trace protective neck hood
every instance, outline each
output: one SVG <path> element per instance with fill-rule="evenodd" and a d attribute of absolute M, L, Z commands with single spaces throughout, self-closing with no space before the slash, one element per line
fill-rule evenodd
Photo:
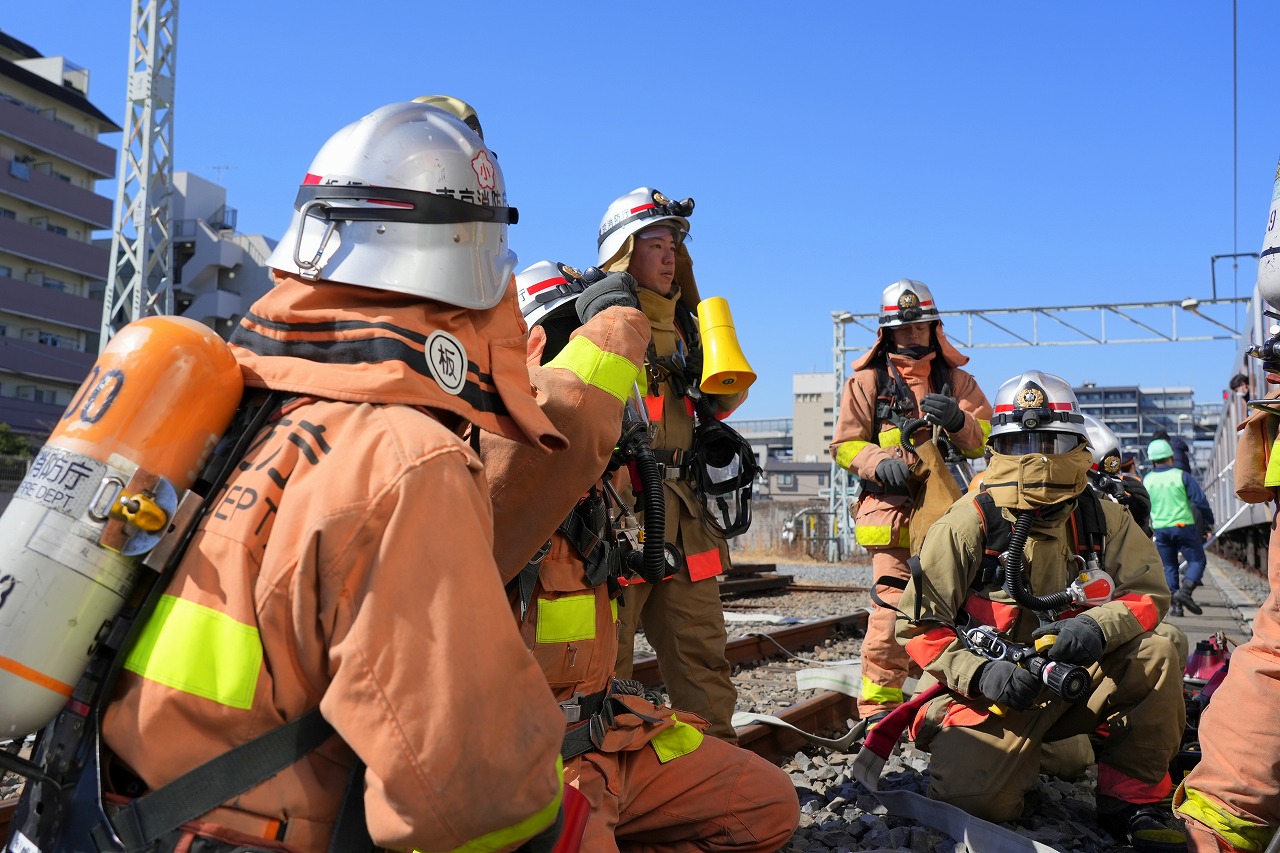
<path fill-rule="evenodd" d="M 984 475 L 983 484 L 997 506 L 1017 510 L 1028 510 L 1050 506 L 1074 499 L 1084 490 L 1092 461 L 1087 445 L 1081 445 L 1068 453 L 1051 455 L 1031 454 L 1020 456 L 1007 456 L 994 452 Z"/>
<path fill-rule="evenodd" d="M 675 309 L 678 302 L 682 300 L 682 291 L 675 286 L 668 295 L 664 296 L 644 287 L 638 289 L 637 293 L 641 309 L 654 328 L 666 330 L 675 330 Z"/>
<path fill-rule="evenodd" d="M 961 367 L 969 362 L 969 357 L 959 352 L 950 342 L 944 333 L 941 321 L 935 321 L 934 333 L 937 349 L 950 367 Z M 865 369 L 871 365 L 879 353 L 888 352 L 890 348 L 884 328 L 879 328 L 877 332 L 877 338 L 871 349 L 856 360 L 851 367 L 855 371 Z"/>
<path fill-rule="evenodd" d="M 512 286 L 494 309 L 469 310 L 409 295 L 323 281 L 313 282 L 276 271 L 276 286 L 254 304 L 229 341 L 248 385 L 341 401 L 412 405 L 451 412 L 489 432 L 548 451 L 566 448 L 567 442 L 538 407 L 526 365 L 527 337 Z"/>
<path fill-rule="evenodd" d="M 698 304 L 701 300 L 693 273 L 693 263 L 684 240 L 676 249 L 674 287 L 680 288 L 681 300 L 696 317 Z M 635 245 L 635 234 L 627 237 L 619 251 L 603 268 L 606 272 L 627 271 Z"/>

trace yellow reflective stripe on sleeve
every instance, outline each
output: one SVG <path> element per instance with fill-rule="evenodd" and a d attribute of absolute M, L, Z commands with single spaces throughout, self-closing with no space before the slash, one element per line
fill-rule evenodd
<path fill-rule="evenodd" d="M 546 367 L 553 369 L 566 369 L 572 372 L 586 383 L 605 391 L 620 400 L 626 400 L 639 373 L 639 367 L 623 356 L 602 350 L 597 344 L 583 335 L 572 338 Z"/>
<path fill-rule="evenodd" d="M 895 705 L 903 703 L 903 689 L 883 687 L 872 682 L 868 677 L 864 676 L 862 680 L 860 695 L 860 699 L 864 701 L 887 705 L 891 704 Z"/>
<path fill-rule="evenodd" d="M 901 445 L 901 430 L 895 427 L 881 432 L 877 437 L 879 446 L 884 447 L 895 447 Z"/>
<path fill-rule="evenodd" d="M 900 526 L 897 543 L 893 542 L 892 526 L 886 525 L 877 525 L 857 524 L 855 528 L 855 540 L 859 545 L 877 547 L 910 547 L 910 536 L 909 529 L 905 526 Z"/>
<path fill-rule="evenodd" d="M 589 639 L 596 637 L 595 594 L 569 595 L 558 599 L 539 599 L 535 640 L 539 643 L 558 643 Z"/>
<path fill-rule="evenodd" d="M 1264 485 L 1269 488 L 1280 486 L 1280 437 L 1278 437 L 1272 446 L 1265 474 Z"/>
<path fill-rule="evenodd" d="M 239 622 L 216 610 L 170 595 L 163 595 L 126 658 L 125 668 L 148 680 L 237 709 L 251 708 L 262 663 L 263 653 L 260 635 L 255 626 Z"/>
<path fill-rule="evenodd" d="M 962 456 L 969 458 L 981 458 L 985 453 L 985 448 L 986 442 L 990 435 L 991 429 L 991 425 L 990 421 L 978 419 L 977 421 L 982 431 L 982 444 L 973 450 L 961 451 Z"/>
<path fill-rule="evenodd" d="M 489 853 L 510 848 L 540 834 L 555 821 L 559 814 L 563 800 L 564 785 L 562 760 L 557 755 L 557 768 L 560 784 L 557 794 L 549 805 L 523 821 L 509 828 L 492 832 L 471 841 L 447 853 Z"/>
<path fill-rule="evenodd" d="M 1261 851 L 1265 849 L 1275 831 L 1274 827 L 1249 822 L 1227 812 L 1212 800 L 1194 789 L 1184 787 L 1185 799 L 1174 807 L 1175 812 L 1204 825 L 1227 841 L 1234 848 L 1244 851 Z"/>
<path fill-rule="evenodd" d="M 618 622 L 618 598 L 614 598 L 610 600 L 610 608 L 612 620 L 615 624 Z"/>
<path fill-rule="evenodd" d="M 704 738 L 703 733 L 689 724 L 679 721 L 673 712 L 672 718 L 674 726 L 659 733 L 650 742 L 661 763 L 663 764 L 693 752 L 700 746 Z"/>
<path fill-rule="evenodd" d="M 837 449 L 835 457 L 836 463 L 841 467 L 848 470 L 854 459 L 863 448 L 868 446 L 872 443 L 866 441 L 856 440 L 842 443 Z"/>

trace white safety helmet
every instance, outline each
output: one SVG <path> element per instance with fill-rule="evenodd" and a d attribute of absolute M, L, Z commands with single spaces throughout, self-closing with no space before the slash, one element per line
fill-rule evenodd
<path fill-rule="evenodd" d="M 1003 383 L 996 394 L 988 443 L 996 453 L 1011 456 L 1038 454 L 1049 455 L 1067 453 L 1088 439 L 1084 418 L 1080 411 L 1077 399 L 1069 383 L 1057 376 L 1036 370 L 1029 370 Z"/>
<path fill-rule="evenodd" d="M 688 219 L 694 208 L 694 202 L 690 197 L 680 201 L 673 201 L 660 192 L 650 187 L 640 187 L 620 197 L 610 204 L 600 223 L 598 238 L 598 266 L 602 269 L 619 254 L 628 237 L 660 224 L 672 230 L 678 244 L 688 237 L 690 227 Z"/>
<path fill-rule="evenodd" d="M 267 261 L 267 266 L 304 277 L 410 294 L 469 309 L 491 309 L 503 298 L 517 261 L 508 244 L 508 225 L 517 222 L 517 209 L 508 207 L 503 176 L 496 160 L 481 138 L 450 112 L 427 104 L 406 102 L 386 105 L 334 134 L 317 153 L 299 190 L 291 225 Z"/>
<path fill-rule="evenodd" d="M 576 299 L 587 287 L 581 271 L 563 264 L 544 260 L 536 263 L 518 273 L 515 278 L 520 309 L 528 326 L 532 328 L 544 322 L 566 316 L 576 318 Z"/>
<path fill-rule="evenodd" d="M 909 324 L 931 322 L 941 319 L 930 289 L 920 281 L 903 278 L 896 281 L 884 289 L 880 305 L 879 324 L 880 328 L 891 328 Z"/>
<path fill-rule="evenodd" d="M 1121 468 L 1121 457 L 1120 442 L 1117 435 L 1101 420 L 1095 416 L 1087 413 L 1082 413 L 1093 463 L 1098 471 L 1109 476 L 1118 476 Z"/>

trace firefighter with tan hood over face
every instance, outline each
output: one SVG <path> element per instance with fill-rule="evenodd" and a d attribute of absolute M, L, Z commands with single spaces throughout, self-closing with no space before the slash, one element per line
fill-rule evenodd
<path fill-rule="evenodd" d="M 962 497 L 929 530 L 919 557 L 919 570 L 902 595 L 896 634 L 914 661 L 948 691 L 921 708 L 911 726 L 918 747 L 932 752 L 930 795 L 990 821 L 1016 820 L 1041 769 L 1041 745 L 1084 735 L 1097 736 L 1098 811 L 1101 825 L 1120 841 L 1145 849 L 1177 849 L 1186 839 L 1165 823 L 1172 815 L 1159 803 L 1173 790 L 1168 767 L 1181 742 L 1185 720 L 1182 686 L 1183 663 L 1173 642 L 1155 631 L 1171 600 L 1155 547 L 1126 509 L 1086 487 L 1091 461 L 1084 422 L 1071 386 L 1059 377 L 1032 370 L 1008 380 L 997 392 L 990 440 L 993 454 L 979 495 Z"/>
<path fill-rule="evenodd" d="M 871 552 L 877 596 L 888 605 L 896 605 L 902 587 L 882 584 L 880 577 L 903 583 L 910 577 L 906 561 L 912 552 L 913 533 L 922 536 L 928 522 L 918 519 L 913 527 L 909 522 L 928 497 L 938 516 L 960 493 L 943 464 L 922 484 L 922 457 L 903 446 L 903 426 L 913 429 L 909 439 L 925 442 L 932 429 L 941 430 L 957 452 L 967 458 L 981 458 L 990 426 L 991 406 L 974 379 L 962 366 L 970 361 L 947 340 L 931 290 L 921 282 L 903 278 L 886 287 L 882 295 L 877 339 L 871 350 L 853 364 L 854 373 L 843 388 L 835 435 L 829 451 L 837 463 L 860 480 L 861 488 L 854 517 L 856 542 Z M 909 658 L 894 638 L 894 610 L 876 604 L 869 619 L 861 653 L 862 682 L 858 708 L 861 719 L 879 718 L 903 701 L 903 685 L 913 669 Z"/>
<path fill-rule="evenodd" d="M 598 239 L 598 266 L 607 272 L 628 272 L 637 280 L 640 307 L 650 322 L 653 337 L 640 383 L 650 425 L 651 445 L 663 470 L 666 511 L 666 542 L 676 545 L 685 563 L 669 581 L 628 585 L 621 602 L 616 675 L 631 678 L 635 631 L 641 625 L 654 651 L 673 706 L 691 711 L 711 722 L 710 735 L 737 742 L 731 720 L 737 698 L 725 652 L 727 637 L 716 578 L 730 563 L 724 530 L 717 529 L 695 485 L 695 401 L 700 397 L 709 418 L 724 418 L 744 401 L 745 393 L 701 395 L 702 351 L 696 315 L 700 298 L 687 245 L 693 200 L 673 201 L 653 188 L 641 187 L 613 201 L 602 219 Z"/>
<path fill-rule="evenodd" d="M 368 833 L 378 846 L 406 850 L 513 850 L 536 836 L 554 840 L 566 793 L 559 764 L 564 718 L 511 619 L 494 556 L 493 517 L 485 471 L 464 434 L 479 430 L 547 454 L 567 448 L 543 406 L 590 408 L 616 399 L 562 366 L 526 367 L 526 330 L 517 306 L 506 231 L 515 218 L 496 159 L 478 135 L 448 112 L 421 103 L 387 105 L 341 130 L 321 148 L 302 183 L 291 225 L 270 259 L 276 286 L 250 309 L 230 340 L 250 394 L 270 391 L 274 413 L 204 518 L 180 567 L 131 652 L 103 730 L 119 771 L 138 780 L 131 793 L 157 788 L 201 763 L 317 709 L 335 733 L 317 749 L 166 838 L 159 849 L 231 850 L 327 851 L 346 787 L 362 795 Z M 584 435 L 586 478 L 544 491 L 547 517 L 561 518 L 607 461 L 617 429 L 604 421 L 601 436 Z M 632 308 L 604 311 L 578 333 L 602 351 L 639 337 L 644 320 Z"/>

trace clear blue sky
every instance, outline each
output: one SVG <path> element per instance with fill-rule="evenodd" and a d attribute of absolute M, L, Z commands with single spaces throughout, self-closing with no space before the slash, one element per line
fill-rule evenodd
<path fill-rule="evenodd" d="M 495 3 L 184 0 L 179 13 L 174 165 L 226 185 L 242 231 L 278 238 L 287 224 L 296 188 L 313 155 L 332 132 L 384 103 L 441 92 L 475 104 L 522 216 L 511 237 L 523 267 L 543 258 L 590 266 L 599 219 L 610 200 L 642 184 L 697 201 L 691 247 L 703 296 L 726 296 L 757 380 L 741 417 L 790 416 L 791 374 L 832 370 L 832 311 L 873 312 L 883 286 L 902 276 L 929 283 L 943 309 L 1154 301 L 1209 296 L 1211 255 L 1259 251 L 1280 147 L 1280 114 L 1273 80 L 1280 22 L 1271 0 L 1240 0 L 1238 7 L 1238 148 L 1233 141 L 1233 27 L 1230 1 L 906 2 L 608 4 L 599 2 Z M 1029 367 L 1059 373 L 1072 382 L 1195 386 L 1197 400 L 1218 400 L 1233 370 L 1235 344 L 1213 343 L 972 350 L 972 369 L 990 396 L 1002 381 Z M 130 5 L 122 0 L 6 2 L 0 28 L 47 55 L 61 55 L 91 71 L 91 101 L 123 125 Z M 1250 294 L 1256 273 L 1252 262 L 1217 266 L 1218 295 Z"/>

